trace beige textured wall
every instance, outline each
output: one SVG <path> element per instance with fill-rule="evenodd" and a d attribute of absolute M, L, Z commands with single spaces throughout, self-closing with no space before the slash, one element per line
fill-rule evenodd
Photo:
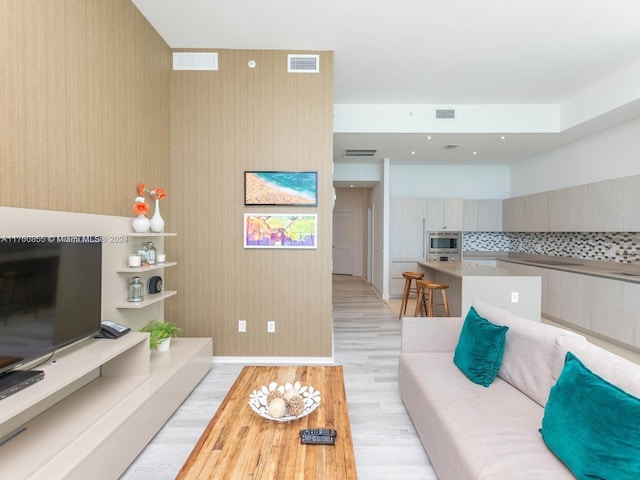
<path fill-rule="evenodd" d="M 213 337 L 215 356 L 232 355 L 328 357 L 332 355 L 331 297 L 332 157 L 333 56 L 332 52 L 321 52 L 321 74 L 287 74 L 287 52 L 219 50 L 219 72 L 176 71 L 172 75 L 171 114 L 172 128 L 171 196 L 165 203 L 169 209 L 172 224 L 179 235 L 174 253 L 179 265 L 169 273 L 180 291 L 167 305 L 165 318 L 180 322 L 187 335 Z M 318 213 L 318 250 L 271 250 L 243 248 L 243 217 L 244 213 Z M 244 201 L 244 170 L 318 171 L 319 207 L 244 207 Z M 276 334 L 266 334 L 266 320 L 276 320 Z M 247 333 L 237 333 L 238 319 L 247 320 Z M 246 64 L 251 58 L 257 62 L 256 69 L 250 69 Z"/>
<path fill-rule="evenodd" d="M 129 0 L 3 0 L 0 18 L 0 205 L 29 208 L 130 216 L 137 181 L 146 181 L 154 186 L 167 186 L 169 181 L 169 88 L 172 52 Z"/>

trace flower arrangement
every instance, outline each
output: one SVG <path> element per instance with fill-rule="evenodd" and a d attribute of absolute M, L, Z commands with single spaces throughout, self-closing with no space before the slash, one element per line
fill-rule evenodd
<path fill-rule="evenodd" d="M 157 200 L 161 200 L 166 197 L 166 193 L 165 189 L 161 188 L 155 188 L 152 190 L 147 189 L 145 183 L 142 183 L 137 186 L 138 195 L 144 198 L 144 193 L 149 193 L 151 197 Z"/>
<path fill-rule="evenodd" d="M 135 199 L 133 207 L 133 210 L 136 215 L 145 215 L 147 214 L 149 210 L 149 206 L 144 197 L 143 196 L 139 196 L 135 198 Z"/>

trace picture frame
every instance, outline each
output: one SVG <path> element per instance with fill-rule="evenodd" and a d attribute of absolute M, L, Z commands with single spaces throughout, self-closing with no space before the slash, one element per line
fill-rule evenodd
<path fill-rule="evenodd" d="M 247 207 L 251 205 L 274 206 L 282 205 L 289 206 L 317 206 L 318 202 L 317 195 L 317 171 L 302 171 L 298 172 L 286 171 L 244 171 L 244 203 Z"/>
<path fill-rule="evenodd" d="M 317 249 L 317 214 L 274 214 L 268 213 L 264 214 L 244 213 L 244 248 L 292 249 Z"/>

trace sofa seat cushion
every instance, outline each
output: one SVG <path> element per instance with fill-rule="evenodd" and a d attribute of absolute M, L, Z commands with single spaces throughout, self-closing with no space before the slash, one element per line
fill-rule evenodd
<path fill-rule="evenodd" d="M 400 358 L 399 371 L 399 383 L 401 396 L 440 480 L 479 479 L 559 479 L 575 479 L 568 470 L 544 444 L 539 431 L 543 414 L 543 408 L 505 381 L 497 377 L 489 389 L 469 381 L 453 362 L 453 352 L 438 353 L 403 353 Z"/>

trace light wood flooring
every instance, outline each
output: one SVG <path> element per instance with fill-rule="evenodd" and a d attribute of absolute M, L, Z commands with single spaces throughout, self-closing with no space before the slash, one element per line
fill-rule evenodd
<path fill-rule="evenodd" d="M 397 381 L 397 368 L 400 349 L 400 320 L 361 278 L 335 275 L 333 279 L 333 322 L 335 363 L 343 365 L 348 406 L 359 480 L 433 480 L 437 478 L 399 396 Z M 242 364 L 216 364 L 208 374 L 149 444 L 125 473 L 120 480 L 162 480 L 174 478 L 242 368 Z"/>

